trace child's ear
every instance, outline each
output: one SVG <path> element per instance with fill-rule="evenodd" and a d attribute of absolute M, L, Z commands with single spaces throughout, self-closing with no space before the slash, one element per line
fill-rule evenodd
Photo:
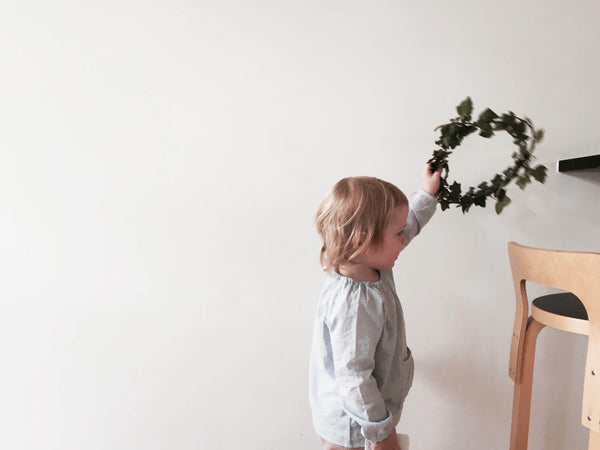
<path fill-rule="evenodd" d="M 367 236 L 367 232 L 366 231 L 362 231 L 357 233 L 353 236 L 353 246 L 354 250 L 356 250 L 361 247 L 364 243 Z"/>

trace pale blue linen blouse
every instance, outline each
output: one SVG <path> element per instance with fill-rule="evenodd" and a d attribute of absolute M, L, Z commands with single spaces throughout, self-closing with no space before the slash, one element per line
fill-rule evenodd
<path fill-rule="evenodd" d="M 414 363 L 410 350 L 407 346 L 403 313 L 395 288 L 392 270 L 381 271 L 379 282 L 360 282 L 333 272 L 329 273 L 320 296 L 314 330 L 309 369 L 309 395 L 315 432 L 330 443 L 352 448 L 365 446 L 365 441 L 378 442 L 386 438 L 399 421 L 404 401 L 412 384 Z M 435 213 L 436 199 L 421 189 L 409 198 L 409 213 L 404 233 L 408 244 Z"/>

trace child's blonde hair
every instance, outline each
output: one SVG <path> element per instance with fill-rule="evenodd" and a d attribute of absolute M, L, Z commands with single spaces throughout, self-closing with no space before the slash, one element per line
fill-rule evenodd
<path fill-rule="evenodd" d="M 382 241 L 384 227 L 388 222 L 395 208 L 408 205 L 408 201 L 403 192 L 391 183 L 372 177 L 350 177 L 338 181 L 320 204 L 316 217 L 316 225 L 323 242 L 320 256 L 320 260 L 323 270 L 337 270 L 342 263 L 351 262 L 371 247 L 376 248 Z"/>

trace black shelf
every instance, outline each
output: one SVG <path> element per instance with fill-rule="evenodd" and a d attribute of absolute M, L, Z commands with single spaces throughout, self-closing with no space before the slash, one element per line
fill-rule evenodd
<path fill-rule="evenodd" d="M 558 172 L 564 172 L 582 170 L 596 169 L 600 169 L 600 155 L 593 155 L 590 156 L 561 160 L 558 161 Z"/>

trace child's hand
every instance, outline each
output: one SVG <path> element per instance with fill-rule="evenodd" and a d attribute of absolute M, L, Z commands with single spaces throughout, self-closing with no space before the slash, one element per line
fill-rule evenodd
<path fill-rule="evenodd" d="M 388 437 L 382 441 L 371 444 L 371 450 L 401 450 L 399 446 L 395 429 L 392 429 L 392 431 Z"/>
<path fill-rule="evenodd" d="M 440 185 L 440 180 L 442 168 L 438 168 L 435 172 L 431 173 L 431 168 L 429 163 L 427 163 L 422 174 L 423 188 L 426 192 L 433 196 L 436 194 L 439 189 Z"/>

